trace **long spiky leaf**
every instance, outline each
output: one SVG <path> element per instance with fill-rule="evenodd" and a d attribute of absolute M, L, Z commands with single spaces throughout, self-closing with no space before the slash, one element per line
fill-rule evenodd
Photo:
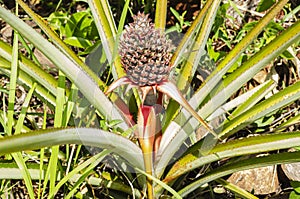
<path fill-rule="evenodd" d="M 117 36 L 117 32 L 114 20 L 107 0 L 99 0 L 101 1 L 93 0 L 88 0 L 88 3 L 95 21 L 96 26 L 98 30 L 107 59 L 110 64 L 113 64 L 112 71 L 113 76 L 115 80 L 125 75 L 125 73 L 121 64 L 120 59 L 118 56 L 114 55 L 115 41 L 116 43 Z"/>
<path fill-rule="evenodd" d="M 266 26 L 268 24 L 273 20 L 276 15 L 286 4 L 288 0 L 282 0 L 277 3 L 263 18 L 259 20 L 255 27 L 252 28 L 240 42 L 236 45 L 218 65 L 216 69 L 212 72 L 202 85 L 195 95 L 191 98 L 190 102 L 194 108 L 198 106 L 202 103 L 205 98 L 209 95 L 213 88 L 219 84 L 223 77 L 223 76 L 227 71 L 236 61 L 244 51 L 253 41 Z"/>
<path fill-rule="evenodd" d="M 199 179 L 178 191 L 179 194 L 183 197 L 187 195 L 200 186 L 204 184 L 233 173 L 236 172 L 244 170 L 262 167 L 272 165 L 286 163 L 300 162 L 300 152 L 294 152 L 292 153 L 284 153 L 274 154 L 266 156 L 253 158 L 250 158 L 246 160 L 235 163 L 229 164 L 218 168 L 210 172 L 203 176 Z"/>
<path fill-rule="evenodd" d="M 178 102 L 181 105 L 195 118 L 196 118 L 199 123 L 201 124 L 211 133 L 217 138 L 218 138 L 218 136 L 213 130 L 197 113 L 190 105 L 177 88 L 173 83 L 169 82 L 163 82 L 163 83 L 157 86 L 157 90 L 158 90 L 167 95 Z"/>
<path fill-rule="evenodd" d="M 240 140 L 236 140 L 232 141 L 222 144 L 220 144 L 212 148 L 204 146 L 202 145 L 208 145 L 205 143 L 199 143 L 198 148 L 199 146 L 200 154 L 199 155 L 195 155 L 191 153 L 185 156 L 176 163 L 174 164 L 172 168 L 169 172 L 163 182 L 169 182 L 175 179 L 179 176 L 194 169 L 221 159 L 235 157 L 243 155 L 254 154 L 276 150 L 285 149 L 298 146 L 300 139 L 300 132 L 293 132 L 289 133 L 271 134 L 246 138 Z"/>
<path fill-rule="evenodd" d="M 108 99 L 100 89 L 97 83 L 95 83 L 91 77 L 84 71 L 82 70 L 80 66 L 76 64 L 50 43 L 38 33 L 24 22 L 4 8 L 0 7 L 0 16 L 8 22 L 12 27 L 20 32 L 22 32 L 24 37 L 29 41 L 34 44 L 37 48 L 42 50 L 45 55 L 58 67 L 62 70 L 71 81 L 73 81 L 83 94 L 89 101 L 93 105 L 98 109 L 100 113 L 109 120 L 114 119 L 118 119 L 122 121 L 122 122 L 116 125 L 125 130 L 128 126 L 124 121 L 120 113 Z"/>
<path fill-rule="evenodd" d="M 209 77 L 196 93 L 189 101 L 189 103 L 193 108 L 197 108 L 210 93 L 216 85 L 218 85 L 226 72 L 246 48 L 257 36 L 263 29 L 275 16 L 282 8 L 288 0 L 284 0 L 277 3 L 256 25 L 238 45 L 222 60 L 218 66 Z M 188 123 L 186 120 L 181 119 L 189 117 L 183 115 L 188 114 L 185 110 L 181 110 L 183 111 L 177 116 L 175 120 L 178 124 L 172 124 L 172 121 L 168 126 L 165 131 L 171 131 L 176 133 L 173 138 L 168 140 L 171 142 L 165 144 L 166 148 L 159 155 L 161 156 L 160 160 L 157 164 L 161 171 L 157 171 L 157 175 L 159 176 L 163 173 L 159 173 L 164 170 L 160 168 L 165 168 L 173 154 L 175 154 L 181 145 L 192 132 L 196 128 L 192 128 L 188 127 L 191 125 L 194 127 L 196 126 L 194 118 L 190 118 Z M 209 111 L 204 111 L 204 109 L 200 109 L 199 114 L 205 119 L 213 112 Z M 206 106 L 209 108 L 213 108 L 214 107 Z M 293 31 L 297 31 L 296 27 Z M 289 39 L 293 39 L 293 37 Z M 214 104 L 211 105 L 215 106 Z"/>
<path fill-rule="evenodd" d="M 167 0 L 157 0 L 156 3 L 155 21 L 155 28 L 159 29 L 164 30 L 166 25 L 167 9 Z"/>
<path fill-rule="evenodd" d="M 56 145 L 69 144 L 80 144 L 88 146 L 92 146 L 101 148 L 112 149 L 114 153 L 118 154 L 134 166 L 139 168 L 144 169 L 142 153 L 140 148 L 134 143 L 128 139 L 123 137 L 123 136 L 112 133 L 98 129 L 86 128 L 67 128 L 63 129 L 54 129 L 40 130 L 14 136 L 8 136 L 5 138 L 0 139 L 0 154 L 6 154 L 18 151 L 28 150 L 33 149 L 37 149 Z"/>
<path fill-rule="evenodd" d="M 54 42 L 57 47 L 67 56 L 79 65 L 80 65 L 85 72 L 89 74 L 89 75 L 94 81 L 98 83 L 99 86 L 104 87 L 105 87 L 105 85 L 91 69 L 86 65 L 82 62 L 82 61 L 58 36 L 48 25 L 46 21 L 45 21 L 31 10 L 28 5 L 21 0 L 17 0 L 21 7 L 25 10 L 28 15 L 30 15 L 34 22 L 38 24 L 39 26 L 43 31 L 49 37 L 52 42 Z"/>

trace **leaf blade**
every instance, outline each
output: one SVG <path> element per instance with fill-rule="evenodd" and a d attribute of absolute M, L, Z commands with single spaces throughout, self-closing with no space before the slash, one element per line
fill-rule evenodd
<path fill-rule="evenodd" d="M 1 7 L 0 8 L 0 16 L 6 21 L 15 29 L 22 33 L 25 37 L 46 55 L 57 67 L 64 72 L 68 78 L 75 83 L 75 84 L 90 102 L 93 105 L 98 109 L 101 114 L 109 120 L 114 119 L 118 119 L 123 122 L 117 125 L 122 129 L 128 128 L 128 125 L 124 121 L 120 113 L 112 103 L 108 99 L 100 89 L 97 83 L 78 65 L 71 60 L 58 49 L 55 47 L 33 29 L 26 24 L 20 19 L 8 11 Z"/>
<path fill-rule="evenodd" d="M 113 149 L 113 153 L 114 152 L 121 156 L 125 159 L 130 163 L 139 168 L 144 169 L 143 163 L 143 159 L 141 149 L 135 144 L 128 139 L 123 137 L 123 136 L 108 132 L 99 129 L 85 128 L 67 128 L 63 129 L 54 129 L 40 130 L 14 136 L 10 136 L 0 139 L 0 154 L 6 154 L 18 151 L 43 148 L 55 145 L 70 144 L 81 144 L 89 146 L 93 146 L 102 148 Z M 128 149 L 132 149 L 129 152 Z"/>

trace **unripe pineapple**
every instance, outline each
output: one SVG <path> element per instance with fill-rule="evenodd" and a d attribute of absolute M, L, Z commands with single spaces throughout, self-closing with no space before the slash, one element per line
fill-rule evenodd
<path fill-rule="evenodd" d="M 120 39 L 119 46 L 119 52 L 121 59 L 122 64 L 124 68 L 129 79 L 134 83 L 139 86 L 149 86 L 158 84 L 167 78 L 168 74 L 170 70 L 170 61 L 172 54 L 172 45 L 171 40 L 167 39 L 164 33 L 159 30 L 154 28 L 154 25 L 148 17 L 149 16 L 142 13 L 138 13 L 137 15 L 133 16 L 134 22 L 125 27 L 125 29 Z"/>
<path fill-rule="evenodd" d="M 120 39 L 119 46 L 119 54 L 121 58 L 121 61 L 127 75 L 116 80 L 107 88 L 105 94 L 108 94 L 116 88 L 123 85 L 138 86 L 142 94 L 142 111 L 139 118 L 143 118 L 143 111 L 147 102 L 145 100 L 150 91 L 156 92 L 157 91 L 163 94 L 165 94 L 172 98 L 185 108 L 210 132 L 215 136 L 218 137 L 216 133 L 211 128 L 197 113 L 188 103 L 174 84 L 167 79 L 170 71 L 170 62 L 172 55 L 173 46 L 172 45 L 171 40 L 167 39 L 164 33 L 154 27 L 154 25 L 148 17 L 149 16 L 139 12 L 136 16 L 133 16 L 134 22 L 125 27 L 125 29 Z M 140 123 L 138 128 L 140 129 L 144 129 L 145 125 Z M 142 130 L 140 135 L 143 137 L 145 132 Z M 147 129 L 147 136 L 150 135 Z M 140 122 L 143 119 L 139 119 Z M 150 104 L 153 105 L 152 101 Z"/>

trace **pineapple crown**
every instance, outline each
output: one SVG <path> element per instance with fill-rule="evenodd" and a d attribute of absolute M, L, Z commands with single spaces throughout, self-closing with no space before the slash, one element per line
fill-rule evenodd
<path fill-rule="evenodd" d="M 119 55 L 120 55 L 122 64 L 126 72 L 128 78 L 134 83 L 139 86 L 150 86 L 158 84 L 167 78 L 170 70 L 170 60 L 172 56 L 171 52 L 173 48 L 172 44 L 170 39 L 167 39 L 165 34 L 159 29 L 155 29 L 154 25 L 148 17 L 149 16 L 139 12 L 137 15 L 133 16 L 134 21 L 125 27 L 125 29 L 120 39 L 119 46 Z"/>

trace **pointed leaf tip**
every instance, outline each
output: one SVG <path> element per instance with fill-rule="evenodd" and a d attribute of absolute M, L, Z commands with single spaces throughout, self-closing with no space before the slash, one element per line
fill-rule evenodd
<path fill-rule="evenodd" d="M 120 86 L 128 84 L 132 84 L 132 82 L 125 76 L 126 77 L 122 77 L 113 82 L 107 89 L 105 92 L 105 95 L 107 95 L 115 89 Z"/>
<path fill-rule="evenodd" d="M 198 114 L 191 106 L 183 96 L 178 89 L 173 83 L 166 81 L 157 86 L 157 90 L 167 95 L 172 98 L 176 101 L 182 106 L 194 117 L 211 133 L 217 138 L 218 138 L 218 136 L 209 125 L 208 123 L 201 118 Z"/>

